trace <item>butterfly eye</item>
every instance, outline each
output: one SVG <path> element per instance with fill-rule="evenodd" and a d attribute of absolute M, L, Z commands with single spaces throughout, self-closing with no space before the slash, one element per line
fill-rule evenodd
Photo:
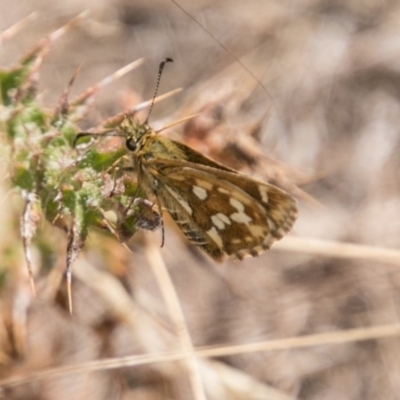
<path fill-rule="evenodd" d="M 137 148 L 137 142 L 132 138 L 128 138 L 126 141 L 126 146 L 128 149 L 129 150 L 134 152 Z"/>

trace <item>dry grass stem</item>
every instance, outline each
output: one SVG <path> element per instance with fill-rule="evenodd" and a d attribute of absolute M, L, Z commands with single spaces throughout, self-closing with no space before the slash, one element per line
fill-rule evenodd
<path fill-rule="evenodd" d="M 164 300 L 171 319 L 176 330 L 176 334 L 181 348 L 186 355 L 185 359 L 193 391 L 194 398 L 197 400 L 206 400 L 206 397 L 202 380 L 189 331 L 185 319 L 181 305 L 173 283 L 171 279 L 166 266 L 160 252 L 160 248 L 154 243 L 154 237 L 153 240 L 147 240 L 145 249 L 149 264 L 153 272 Z"/>
<path fill-rule="evenodd" d="M 289 235 L 281 241 L 276 243 L 273 250 L 278 250 L 310 254 L 318 256 L 351 259 L 355 259 L 383 263 L 391 265 L 400 266 L 400 251 L 393 249 L 363 245 L 340 242 L 310 238 L 302 238 Z"/>

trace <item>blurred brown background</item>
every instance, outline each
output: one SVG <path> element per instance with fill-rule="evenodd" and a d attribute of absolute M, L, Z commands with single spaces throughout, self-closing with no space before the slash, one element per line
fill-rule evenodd
<path fill-rule="evenodd" d="M 202 112 L 197 118 L 167 133 L 259 179 L 268 179 L 294 194 L 300 200 L 300 216 L 291 235 L 298 238 L 313 238 L 398 249 L 400 240 L 400 161 L 400 3 L 396 1 L 218 1 L 181 1 L 181 6 L 201 23 L 202 28 L 170 1 L 89 0 L 85 1 L 2 1 L 0 7 L 0 30 L 5 29 L 35 11 L 38 16 L 19 34 L 0 48 L 1 67 L 9 66 L 38 41 L 86 9 L 91 13 L 55 45 L 41 70 L 40 87 L 44 104 L 55 104 L 77 66 L 82 65 L 71 94 L 75 95 L 138 57 L 145 57 L 143 66 L 107 87 L 100 95 L 86 124 L 90 125 L 152 95 L 159 61 L 170 56 L 176 61 L 166 68 L 160 92 L 182 87 L 182 93 L 155 106 L 151 121 L 157 127 L 191 113 Z M 177 292 L 194 347 L 253 343 L 306 335 L 397 323 L 399 318 L 400 282 L 398 267 L 384 261 L 384 255 L 368 261 L 362 251 L 351 260 L 326 254 L 312 255 L 306 245 L 298 252 L 275 248 L 256 259 L 218 265 L 183 240 L 172 223 L 167 222 L 165 247 L 159 251 L 160 233 L 140 233 L 131 241 L 132 256 L 113 239 L 94 232 L 83 256 L 74 264 L 74 317 L 69 316 L 59 295 L 52 294 L 54 271 L 38 278 L 39 299 L 32 300 L 26 280 L 1 295 L 3 315 L 1 377 L 24 376 L 32 371 L 113 357 L 181 350 L 182 341 L 170 316 L 172 308 L 165 302 L 153 272 L 162 260 L 167 265 Z M 240 354 L 201 360 L 197 371 L 208 399 L 397 399 L 400 392 L 400 341 L 395 338 Z M 201 389 L 196 392 L 188 363 L 159 361 L 148 365 L 57 376 L 3 388 L 0 398 L 25 399 L 84 398 L 99 399 L 201 399 Z M 42 228 L 52 243 L 66 239 L 48 226 Z M 50 264 L 62 266 L 64 255 L 55 252 Z M 243 64 L 238 63 L 208 32 L 218 38 Z"/>

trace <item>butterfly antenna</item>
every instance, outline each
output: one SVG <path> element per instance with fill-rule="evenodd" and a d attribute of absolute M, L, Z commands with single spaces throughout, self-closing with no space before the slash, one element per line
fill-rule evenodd
<path fill-rule="evenodd" d="M 147 124 L 154 105 L 154 104 L 158 91 L 161 78 L 165 64 L 169 62 L 173 62 L 173 59 L 171 58 L 166 58 L 160 63 L 159 68 L 158 76 L 155 90 L 150 106 L 149 111 L 147 117 L 145 121 L 145 124 Z"/>

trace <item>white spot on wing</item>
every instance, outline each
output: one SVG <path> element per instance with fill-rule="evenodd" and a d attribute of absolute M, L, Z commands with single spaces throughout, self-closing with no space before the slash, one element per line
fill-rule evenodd
<path fill-rule="evenodd" d="M 232 206 L 237 209 L 238 212 L 230 214 L 231 221 L 232 220 L 239 223 L 247 224 L 252 221 L 252 218 L 247 215 L 244 211 L 244 205 L 239 201 L 235 199 L 231 198 L 229 201 Z"/>
<path fill-rule="evenodd" d="M 205 200 L 207 197 L 207 192 L 204 188 L 194 185 L 192 191 L 193 189 L 193 193 L 201 200 Z"/>
<path fill-rule="evenodd" d="M 230 219 L 225 215 L 221 213 L 218 213 L 210 217 L 214 225 L 220 230 L 221 230 L 225 229 L 225 225 L 230 225 L 231 223 Z"/>
<path fill-rule="evenodd" d="M 211 229 L 207 231 L 207 233 L 214 242 L 221 248 L 223 247 L 223 243 L 222 240 L 215 227 L 212 227 Z"/>
<path fill-rule="evenodd" d="M 226 224 L 230 225 L 231 223 L 230 219 L 225 215 L 221 213 L 217 213 L 216 216 L 220 219 Z"/>
<path fill-rule="evenodd" d="M 242 213 L 234 213 L 230 215 L 230 218 L 234 221 L 240 223 L 247 224 L 252 221 L 252 218 L 250 217 L 246 214 L 241 212 Z"/>
<path fill-rule="evenodd" d="M 229 201 L 232 206 L 237 209 L 238 212 L 243 212 L 244 210 L 244 205 L 239 201 L 233 198 L 232 197 Z"/>
<path fill-rule="evenodd" d="M 179 203 L 185 210 L 188 214 L 192 215 L 193 213 L 193 211 L 189 205 L 186 200 L 184 200 L 180 194 L 176 192 L 168 186 L 167 185 L 167 189 L 170 193 Z"/>

